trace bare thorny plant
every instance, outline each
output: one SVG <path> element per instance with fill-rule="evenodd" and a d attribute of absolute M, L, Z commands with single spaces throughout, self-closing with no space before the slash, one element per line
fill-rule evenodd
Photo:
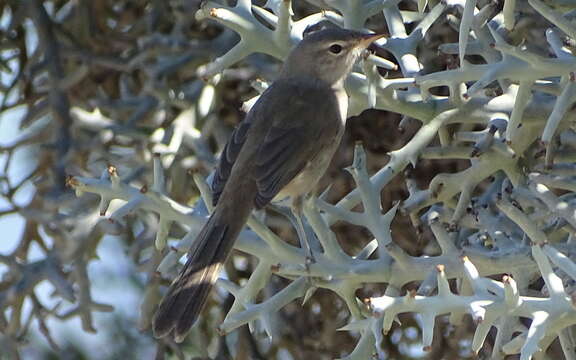
<path fill-rule="evenodd" d="M 178 259 L 184 254 L 209 211 L 199 197 L 209 198 L 205 180 L 234 125 L 241 119 L 241 102 L 261 91 L 273 77 L 280 61 L 307 26 L 325 19 L 350 28 L 389 32 L 389 36 L 348 80 L 351 116 L 373 107 L 350 121 L 348 136 L 323 185 L 332 184 L 330 192 L 307 203 L 306 218 L 317 239 L 317 262 L 305 269 L 302 252 L 294 244 L 287 221 L 276 213 L 256 214 L 240 238 L 233 258 L 206 314 L 182 348 L 166 339 L 158 342 L 158 359 L 168 351 L 183 359 L 189 354 L 222 358 L 278 358 L 283 351 L 297 359 L 342 357 L 347 359 L 386 358 L 472 358 L 477 351 L 487 358 L 574 358 L 576 312 L 572 295 L 576 278 L 574 234 L 576 137 L 573 126 L 576 13 L 568 1 L 361 1 L 270 1 L 266 4 L 241 0 L 233 6 L 197 1 L 61 1 L 17 0 L 0 2 L 0 126 L 18 123 L 19 135 L 1 144 L 2 217 L 16 214 L 24 219 L 24 230 L 11 251 L 0 255 L 0 349 L 10 358 L 20 358 L 34 324 L 55 353 L 64 356 L 63 345 L 54 340 L 47 320 L 79 318 L 85 332 L 110 331 L 95 326 L 95 313 L 114 311 L 114 305 L 95 301 L 87 266 L 96 261 L 99 244 L 105 235 L 115 235 L 142 274 L 136 281 L 142 286 L 139 329 L 148 338 L 150 318 L 165 286 L 178 271 Z M 36 287 L 49 281 L 58 305 L 46 307 Z M 32 247 L 41 249 L 42 259 L 29 261 Z M 352 139 L 363 139 L 369 156 L 358 143 L 352 155 Z M 21 161 L 29 164 L 25 173 L 15 171 Z M 347 166 L 352 177 L 338 170 Z"/>

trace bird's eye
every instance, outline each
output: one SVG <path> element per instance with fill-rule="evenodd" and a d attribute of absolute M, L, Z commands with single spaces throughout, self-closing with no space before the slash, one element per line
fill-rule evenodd
<path fill-rule="evenodd" d="M 338 44 L 334 44 L 329 47 L 329 51 L 334 54 L 339 54 L 342 50 L 342 46 Z"/>

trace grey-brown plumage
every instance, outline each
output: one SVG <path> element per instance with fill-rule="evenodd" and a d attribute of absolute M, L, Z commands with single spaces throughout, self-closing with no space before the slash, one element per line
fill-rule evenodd
<path fill-rule="evenodd" d="M 156 337 L 163 337 L 173 332 L 176 341 L 182 341 L 200 313 L 222 265 L 226 260 L 240 231 L 254 208 L 260 209 L 274 199 L 289 197 L 297 199 L 312 190 L 325 171 L 340 142 L 343 133 L 348 101 L 342 83 L 360 54 L 369 44 L 382 35 L 369 35 L 337 28 L 312 32 L 296 46 L 288 56 L 278 79 L 264 92 L 232 135 L 222 154 L 212 186 L 215 209 L 191 248 L 184 268 L 171 285 L 153 319 L 153 329 Z"/>

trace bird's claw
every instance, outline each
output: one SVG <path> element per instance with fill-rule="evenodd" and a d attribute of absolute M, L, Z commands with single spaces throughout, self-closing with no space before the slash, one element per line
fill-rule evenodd
<path fill-rule="evenodd" d="M 310 275 L 310 271 L 311 273 L 310 266 L 315 263 L 316 263 L 316 260 L 311 251 L 306 257 L 305 260 L 305 267 L 306 271 L 308 274 L 309 277 Z"/>

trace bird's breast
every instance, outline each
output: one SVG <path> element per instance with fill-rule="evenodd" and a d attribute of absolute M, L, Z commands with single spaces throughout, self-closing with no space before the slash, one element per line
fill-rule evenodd
<path fill-rule="evenodd" d="M 331 141 L 327 142 L 326 146 L 307 162 L 303 170 L 296 176 L 275 196 L 274 201 L 278 201 L 288 197 L 294 198 L 308 193 L 314 189 L 319 181 L 326 171 L 341 141 L 344 131 L 344 125 L 342 122 L 338 128 L 336 134 L 332 136 Z"/>

